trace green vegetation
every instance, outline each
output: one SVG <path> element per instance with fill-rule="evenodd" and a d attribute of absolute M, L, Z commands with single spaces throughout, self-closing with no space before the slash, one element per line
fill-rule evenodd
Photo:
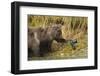
<path fill-rule="evenodd" d="M 88 54 L 88 43 L 86 42 L 88 42 L 87 38 L 88 40 L 88 35 L 87 31 L 88 27 L 87 28 L 88 22 L 88 18 L 86 17 L 82 17 L 66 16 L 41 16 L 37 15 L 37 16 L 32 15 L 28 15 L 28 25 L 32 27 L 44 27 L 44 28 L 52 25 L 53 24 L 59 23 L 65 26 L 62 27 L 62 33 L 64 37 L 64 38 L 69 39 L 77 39 L 78 42 L 75 50 L 73 50 L 69 42 L 67 43 L 58 43 L 55 41 L 54 40 L 52 44 L 52 48 L 51 52 L 46 54 L 45 57 L 34 57 L 33 55 L 32 59 L 35 60 L 54 59 L 71 59 L 82 58 L 86 58 L 88 57 L 87 52 Z"/>

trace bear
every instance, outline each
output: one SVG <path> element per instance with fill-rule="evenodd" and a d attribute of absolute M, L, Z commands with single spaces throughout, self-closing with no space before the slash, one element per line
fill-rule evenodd
<path fill-rule="evenodd" d="M 28 55 L 29 57 L 33 55 L 38 57 L 41 56 L 45 56 L 43 55 L 51 50 L 51 45 L 54 39 L 55 40 L 58 42 L 66 42 L 66 39 L 63 38 L 61 28 L 63 25 L 59 24 L 54 24 L 56 25 L 49 26 L 44 28 L 40 27 L 36 28 L 28 27 Z"/>
<path fill-rule="evenodd" d="M 28 27 L 28 56 L 31 57 L 33 56 L 38 57 L 43 57 L 44 55 L 52 50 L 51 46 L 53 41 L 54 40 L 58 42 L 59 44 L 59 42 L 62 43 L 68 42 L 68 40 L 63 37 L 62 32 L 62 26 L 65 26 L 61 24 L 54 24 L 54 25 L 43 28 L 44 27 L 37 27 L 39 28 L 35 27 L 34 28 L 32 27 Z M 73 49 L 76 49 L 76 46 L 77 40 L 69 40 L 71 45 Z"/>

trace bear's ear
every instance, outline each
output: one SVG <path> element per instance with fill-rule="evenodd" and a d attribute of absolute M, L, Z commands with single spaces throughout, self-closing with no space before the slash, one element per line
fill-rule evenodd
<path fill-rule="evenodd" d="M 64 25 L 64 22 L 62 20 L 61 25 Z"/>

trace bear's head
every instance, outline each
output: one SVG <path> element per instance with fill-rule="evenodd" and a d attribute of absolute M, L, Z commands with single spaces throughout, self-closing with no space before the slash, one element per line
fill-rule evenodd
<path fill-rule="evenodd" d="M 58 42 L 65 42 L 67 40 L 65 39 L 64 38 L 64 37 L 62 33 L 62 29 L 63 25 L 59 24 L 55 24 L 57 25 L 53 25 L 52 28 L 52 35 L 55 41 L 56 40 Z"/>

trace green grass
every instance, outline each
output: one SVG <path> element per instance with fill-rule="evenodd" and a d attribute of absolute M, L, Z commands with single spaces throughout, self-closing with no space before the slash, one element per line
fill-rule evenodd
<path fill-rule="evenodd" d="M 63 16 L 38 16 L 28 15 L 28 25 L 32 27 L 44 27 L 44 28 L 52 25 L 53 24 L 57 23 L 57 22 L 62 24 L 62 21 L 64 26 L 62 29 L 62 32 L 65 38 L 68 39 L 77 39 L 78 42 L 75 50 L 73 50 L 69 42 L 67 43 L 58 43 L 55 41 L 54 40 L 52 44 L 52 48 L 51 52 L 50 52 L 44 55 L 46 56 L 43 57 L 34 57 L 34 56 L 30 59 L 28 60 L 45 60 L 60 59 L 72 59 L 83 58 L 87 58 L 88 56 L 88 48 L 87 50 L 88 44 L 87 46 L 88 39 L 87 41 L 88 37 L 87 32 L 88 26 L 87 28 L 88 18 L 86 17 L 77 17 L 65 16 L 67 17 Z"/>

